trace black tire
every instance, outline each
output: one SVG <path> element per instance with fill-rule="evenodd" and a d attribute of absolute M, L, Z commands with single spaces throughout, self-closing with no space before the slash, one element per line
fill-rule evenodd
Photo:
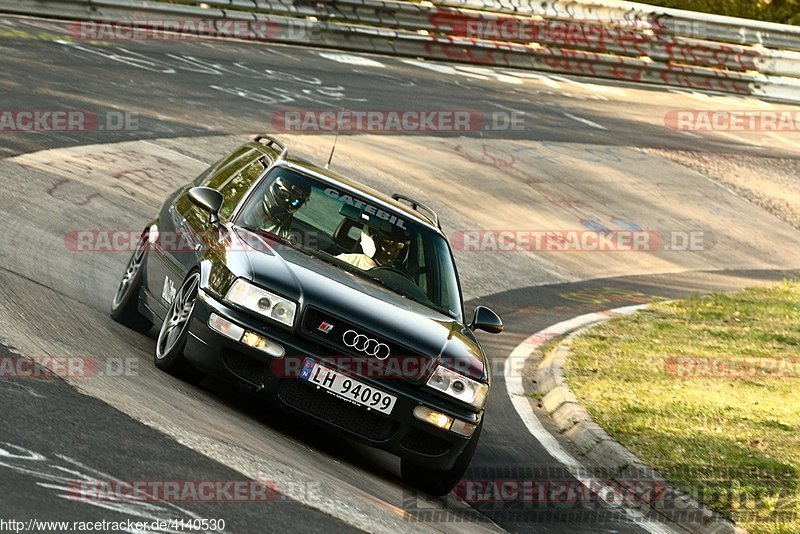
<path fill-rule="evenodd" d="M 188 336 L 188 331 L 199 289 L 200 279 L 200 272 L 194 271 L 188 275 L 177 292 L 166 314 L 158 335 L 154 357 L 155 365 L 160 369 L 176 377 L 191 383 L 198 383 L 205 377 L 204 373 L 192 366 L 186 359 L 184 355 L 184 350 Z"/>
<path fill-rule="evenodd" d="M 139 311 L 138 306 L 141 289 L 144 277 L 144 263 L 147 251 L 147 243 L 146 236 L 142 235 L 127 265 L 112 302 L 110 313 L 113 320 L 128 327 L 140 332 L 147 332 L 153 327 L 152 322 Z"/>
<path fill-rule="evenodd" d="M 462 478 L 469 466 L 479 441 L 482 426 L 482 422 L 476 429 L 470 441 L 449 470 L 440 471 L 420 466 L 405 459 L 401 459 L 401 478 L 408 484 L 422 491 L 437 497 L 449 494 L 456 486 Z"/>

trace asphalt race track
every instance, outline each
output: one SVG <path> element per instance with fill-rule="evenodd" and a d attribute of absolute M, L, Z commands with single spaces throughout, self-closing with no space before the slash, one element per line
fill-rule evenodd
<path fill-rule="evenodd" d="M 524 128 L 481 127 L 472 131 L 423 135 L 347 134 L 340 137 L 333 166 L 385 191 L 403 191 L 439 208 L 447 234 L 471 230 L 641 228 L 673 235 L 700 232 L 704 246 L 625 253 L 546 253 L 456 250 L 469 314 L 477 304 L 488 304 L 504 317 L 506 334 L 480 338 L 492 360 L 494 379 L 483 436 L 467 478 L 553 477 L 560 465 L 527 430 L 510 403 L 501 374 L 506 356 L 532 333 L 573 316 L 614 307 L 776 281 L 799 274 L 798 230 L 738 193 L 663 156 L 692 150 L 724 159 L 727 154 L 795 163 L 800 155 L 797 133 L 774 137 L 761 133 L 687 133 L 664 126 L 667 112 L 678 109 L 781 109 L 789 107 L 739 98 L 519 72 L 251 43 L 192 40 L 161 42 L 78 42 L 70 39 L 61 22 L 0 18 L 0 110 L 87 110 L 99 117 L 96 128 L 61 132 L 1 131 L 0 136 L 0 213 L 3 219 L 0 251 L 0 362 L 20 356 L 89 356 L 107 364 L 96 376 L 29 380 L 0 377 L 0 519 L 84 521 L 173 518 L 225 519 L 225 532 L 297 531 L 471 531 L 628 533 L 672 531 L 651 520 L 642 524 L 623 512 L 595 504 L 575 503 L 568 514 L 519 502 L 466 502 L 453 495 L 433 500 L 401 484 L 397 459 L 326 434 L 283 415 L 248 393 L 210 378 L 196 388 L 160 372 L 152 365 L 155 337 L 129 331 L 109 319 L 108 308 L 128 252 L 78 252 L 68 236 L 79 229 L 141 231 L 167 194 L 254 133 L 275 132 L 276 111 L 463 109 L 491 118 L 502 112 L 524 117 Z M 98 477 L 123 481 L 170 480 L 268 480 L 281 495 L 254 502 L 169 502 L 143 498 L 124 503 L 88 502 L 70 497 L 70 483 Z M 325 161 L 333 136 L 286 133 L 290 149 Z"/>

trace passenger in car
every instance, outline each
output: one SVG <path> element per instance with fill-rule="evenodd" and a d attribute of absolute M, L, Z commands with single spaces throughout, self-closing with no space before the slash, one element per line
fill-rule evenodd
<path fill-rule="evenodd" d="M 363 270 L 368 270 L 379 266 L 396 267 L 401 264 L 405 256 L 403 252 L 407 250 L 409 243 L 403 236 L 390 234 L 371 228 L 366 228 L 361 231 L 360 244 L 363 253 L 347 253 L 339 254 L 336 258 L 351 264 Z"/>

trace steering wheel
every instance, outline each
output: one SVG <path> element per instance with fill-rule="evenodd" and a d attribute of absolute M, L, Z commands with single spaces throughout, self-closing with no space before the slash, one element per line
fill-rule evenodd
<path fill-rule="evenodd" d="M 398 274 L 402 276 L 413 283 L 415 283 L 411 275 L 404 271 L 395 267 L 391 266 L 376 266 L 369 270 L 370 274 L 379 274 L 383 272 Z"/>

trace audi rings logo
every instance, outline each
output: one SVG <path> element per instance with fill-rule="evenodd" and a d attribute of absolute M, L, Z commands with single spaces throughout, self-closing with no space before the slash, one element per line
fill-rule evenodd
<path fill-rule="evenodd" d="M 371 356 L 375 356 L 380 360 L 386 360 L 390 355 L 390 349 L 388 345 L 379 342 L 362 334 L 360 334 L 353 330 L 347 330 L 343 335 L 342 339 L 344 344 L 348 347 Z"/>

